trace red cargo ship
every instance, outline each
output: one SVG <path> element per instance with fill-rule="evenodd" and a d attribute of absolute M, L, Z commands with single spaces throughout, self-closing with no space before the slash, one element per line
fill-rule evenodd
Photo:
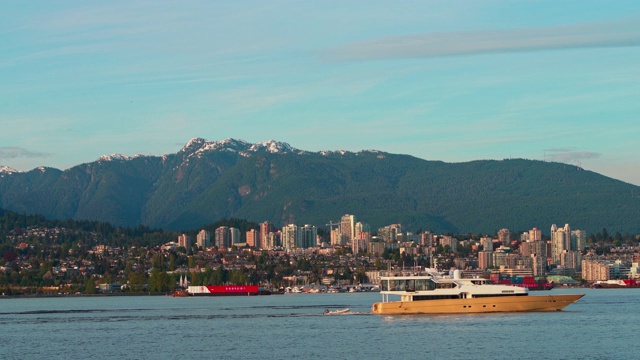
<path fill-rule="evenodd" d="M 640 283 L 635 279 L 621 279 L 619 280 L 615 280 L 597 281 L 591 285 L 592 288 L 636 288 L 640 287 Z"/>
<path fill-rule="evenodd" d="M 261 294 L 261 292 L 258 285 L 207 285 L 205 286 L 188 286 L 187 292 L 191 296 L 244 296 L 257 295 Z"/>

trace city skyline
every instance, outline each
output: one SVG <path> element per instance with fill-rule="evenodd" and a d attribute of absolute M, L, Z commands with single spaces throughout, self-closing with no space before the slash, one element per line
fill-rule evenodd
<path fill-rule="evenodd" d="M 114 153 L 157 156 L 177 152 L 191 137 L 215 140 L 234 138 L 254 143 L 273 139 L 307 151 L 372 149 L 449 162 L 513 158 L 565 162 L 640 186 L 640 158 L 636 140 L 640 132 L 640 81 L 640 4 L 631 0 L 604 4 L 596 1 L 484 2 L 404 2 L 400 3 L 338 2 L 313 3 L 289 1 L 227 3 L 180 2 L 39 3 L 28 1 L 6 5 L 0 16 L 0 48 L 3 52 L 0 68 L 0 164 L 23 172 L 43 165 L 65 169 Z"/>

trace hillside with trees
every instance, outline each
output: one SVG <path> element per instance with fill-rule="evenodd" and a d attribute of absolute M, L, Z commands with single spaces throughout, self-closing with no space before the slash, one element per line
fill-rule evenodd
<path fill-rule="evenodd" d="M 447 163 L 376 151 L 315 153 L 294 149 L 283 143 L 251 144 L 231 139 L 216 143 L 194 138 L 177 154 L 106 159 L 76 166 L 64 171 L 42 167 L 25 173 L 0 174 L 0 206 L 19 213 L 42 214 L 48 218 L 97 221 L 135 228 L 140 225 L 158 229 L 177 230 L 197 228 L 224 218 L 241 218 L 256 222 L 269 221 L 279 226 L 291 223 L 321 226 L 346 214 L 351 214 L 375 228 L 394 223 L 437 232 L 473 232 L 492 233 L 504 227 L 517 231 L 535 227 L 546 229 L 552 224 L 570 223 L 572 227 L 594 232 L 605 228 L 632 233 L 639 232 L 640 204 L 640 188 L 572 165 L 523 159 L 481 160 L 463 163 Z"/>

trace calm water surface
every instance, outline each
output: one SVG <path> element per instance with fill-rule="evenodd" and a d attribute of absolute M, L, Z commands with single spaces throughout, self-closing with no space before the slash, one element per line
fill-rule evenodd
<path fill-rule="evenodd" d="M 640 358 L 640 347 L 637 342 L 640 325 L 640 289 L 553 289 L 550 293 L 586 293 L 585 297 L 560 312 L 542 313 L 425 316 L 381 316 L 369 314 L 371 303 L 381 300 L 378 293 L 300 294 L 248 297 L 92 297 L 0 299 L 0 359 L 85 359 L 90 357 L 100 359 L 211 359 L 265 359 L 411 359 L 633 359 Z M 336 316 L 322 316 L 324 309 L 338 309 L 351 308 L 351 314 Z"/>

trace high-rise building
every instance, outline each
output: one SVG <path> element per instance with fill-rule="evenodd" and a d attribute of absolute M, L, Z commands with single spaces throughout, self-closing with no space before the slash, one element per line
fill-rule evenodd
<path fill-rule="evenodd" d="M 256 244 L 256 247 L 263 249 L 267 249 L 268 247 L 266 246 L 267 238 L 269 235 L 269 233 L 273 232 L 274 228 L 272 224 L 271 225 L 268 221 L 264 221 L 266 222 L 260 223 L 259 236 L 259 244 Z"/>
<path fill-rule="evenodd" d="M 489 236 L 485 236 L 480 238 L 480 243 L 483 247 L 483 250 L 486 251 L 493 251 L 493 238 Z"/>
<path fill-rule="evenodd" d="M 551 254 L 552 262 L 557 265 L 561 264 L 562 260 L 563 252 L 571 250 L 570 246 L 571 242 L 571 231 L 568 223 L 562 228 L 558 228 L 554 223 L 551 228 Z"/>
<path fill-rule="evenodd" d="M 481 269 L 487 269 L 493 266 L 493 256 L 492 258 L 493 251 L 479 251 L 478 254 L 478 268 Z"/>
<path fill-rule="evenodd" d="M 420 245 L 423 246 L 430 247 L 434 246 L 434 234 L 429 231 L 423 231 L 421 235 Z"/>
<path fill-rule="evenodd" d="M 545 254 L 541 255 L 540 255 L 533 253 L 530 256 L 532 264 L 533 274 L 535 276 L 540 276 L 538 277 L 545 276 L 546 274 L 547 262 L 547 258 Z"/>
<path fill-rule="evenodd" d="M 317 246 L 317 227 L 312 225 L 306 224 L 298 229 L 300 234 L 299 239 L 298 248 L 309 248 Z"/>
<path fill-rule="evenodd" d="M 357 222 L 355 228 L 355 237 L 351 243 L 352 253 L 357 254 L 355 253 L 367 251 L 368 245 L 371 241 L 372 237 L 369 225 L 361 222 Z"/>
<path fill-rule="evenodd" d="M 354 238 L 359 239 L 361 239 L 366 238 L 361 235 L 363 233 L 369 233 L 370 235 L 371 230 L 369 225 L 365 223 L 361 222 L 357 222 L 355 225 L 355 234 Z"/>
<path fill-rule="evenodd" d="M 378 229 L 378 236 L 384 240 L 385 242 L 390 243 L 396 242 L 399 234 L 402 234 L 402 225 L 400 224 L 392 224 Z"/>
<path fill-rule="evenodd" d="M 229 246 L 233 246 L 233 244 L 240 243 L 242 243 L 242 240 L 240 230 L 236 228 L 232 227 L 229 228 L 230 241 Z"/>
<path fill-rule="evenodd" d="M 374 241 L 376 240 L 372 241 L 368 244 L 368 251 L 377 256 L 378 256 L 382 255 L 384 251 L 388 244 L 386 242 L 380 241 Z"/>
<path fill-rule="evenodd" d="M 317 246 L 317 228 L 314 226 L 306 224 L 303 226 L 297 226 L 294 224 L 290 224 L 283 227 L 281 231 L 281 239 L 282 247 L 286 250 L 291 250 L 301 248 L 301 249 L 314 247 Z"/>
<path fill-rule="evenodd" d="M 281 239 L 282 245 L 285 250 L 292 250 L 297 248 L 298 239 L 296 238 L 299 236 L 298 227 L 294 224 L 288 224 L 282 228 L 281 233 Z"/>
<path fill-rule="evenodd" d="M 445 236 L 447 235 L 443 236 L 442 237 L 440 242 L 443 248 L 447 247 L 448 246 L 451 252 L 457 252 L 457 248 L 458 242 L 457 238 L 450 236 Z"/>
<path fill-rule="evenodd" d="M 350 244 L 355 237 L 355 228 L 356 220 L 354 215 L 345 214 L 341 219 L 339 227 L 340 231 L 341 240 L 341 244 L 345 245 Z"/>
<path fill-rule="evenodd" d="M 331 245 L 335 245 L 340 246 L 345 245 L 340 241 L 342 241 L 342 237 L 340 235 L 340 230 L 339 228 L 335 228 L 330 230 L 330 239 Z"/>
<path fill-rule="evenodd" d="M 580 272 L 582 264 L 582 254 L 578 251 L 571 251 L 567 250 L 562 253 L 560 266 L 561 265 L 566 268 L 571 269 L 575 269 Z"/>
<path fill-rule="evenodd" d="M 222 226 L 215 229 L 215 236 L 214 234 L 215 242 L 215 246 L 219 248 L 226 248 L 231 246 L 231 237 L 229 229 L 230 228 L 226 226 Z"/>
<path fill-rule="evenodd" d="M 178 236 L 178 246 L 186 248 L 188 248 L 191 246 L 189 237 L 185 234 L 182 234 Z"/>
<path fill-rule="evenodd" d="M 509 229 L 504 228 L 499 230 L 497 234 L 498 238 L 498 240 L 502 245 L 509 246 L 511 241 L 511 234 Z"/>
<path fill-rule="evenodd" d="M 547 245 L 545 241 L 540 240 L 536 241 L 531 241 L 520 244 L 520 251 L 521 255 L 527 257 L 533 255 L 539 256 L 545 258 L 547 257 L 547 248 L 546 250 Z"/>
<path fill-rule="evenodd" d="M 586 247 L 586 232 L 585 230 L 581 230 L 577 229 L 579 230 L 572 230 L 571 233 L 571 249 L 573 250 L 580 251 L 584 251 Z"/>
<path fill-rule="evenodd" d="M 582 260 L 582 278 L 588 281 L 605 281 L 610 279 L 610 273 L 609 266 L 605 263 L 593 260 Z"/>
<path fill-rule="evenodd" d="M 493 266 L 498 267 L 502 266 L 507 267 L 509 268 L 507 258 L 508 254 L 502 247 L 497 249 L 495 249 L 497 250 L 491 253 L 492 258 Z"/>
<path fill-rule="evenodd" d="M 259 234 L 255 229 L 250 229 L 250 230 L 246 232 L 246 240 L 247 244 L 251 247 L 256 247 L 257 241 Z"/>
<path fill-rule="evenodd" d="M 541 230 L 538 229 L 534 227 L 533 229 L 529 230 L 528 242 L 529 241 L 538 241 L 542 240 L 542 235 Z"/>
<path fill-rule="evenodd" d="M 196 240 L 197 246 L 203 248 L 207 248 L 211 246 L 211 241 L 210 234 L 207 230 L 203 229 L 197 234 Z"/>
<path fill-rule="evenodd" d="M 262 249 L 267 250 L 272 250 L 277 248 L 281 246 L 281 232 L 279 231 L 276 232 L 272 231 L 267 234 L 264 245 L 263 245 Z"/>

